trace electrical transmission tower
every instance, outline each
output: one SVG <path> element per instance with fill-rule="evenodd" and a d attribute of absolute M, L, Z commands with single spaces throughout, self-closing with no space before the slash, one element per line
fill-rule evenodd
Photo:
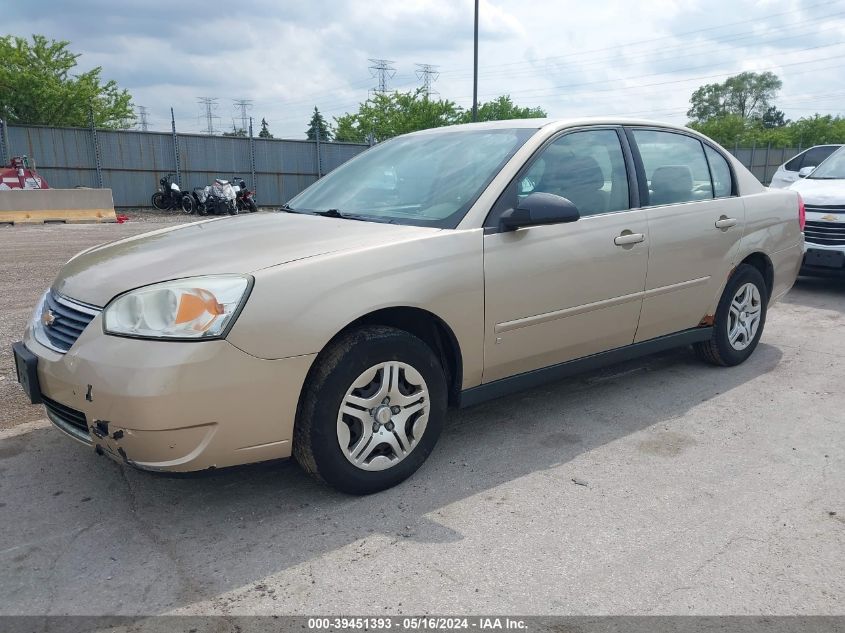
<path fill-rule="evenodd" d="M 429 64 L 416 64 L 417 68 L 416 73 L 417 78 L 422 81 L 422 87 L 424 94 L 428 97 L 439 94 L 437 91 L 432 90 L 432 83 L 438 79 L 439 75 L 438 66 Z"/>
<path fill-rule="evenodd" d="M 370 58 L 369 61 L 373 64 L 369 67 L 372 76 L 378 79 L 378 86 L 372 90 L 375 93 L 383 93 L 387 91 L 387 80 L 395 76 L 396 70 L 392 65 L 395 62 L 384 59 L 376 59 Z"/>
<path fill-rule="evenodd" d="M 241 125 L 239 129 L 245 131 L 247 130 L 250 118 L 248 112 L 252 107 L 253 100 L 241 99 L 239 100 L 233 100 L 235 110 L 240 110 L 240 117 Z"/>
<path fill-rule="evenodd" d="M 206 129 L 204 130 L 207 134 L 212 135 L 219 131 L 215 126 L 215 121 L 221 118 L 215 114 L 217 107 L 217 98 L 207 97 L 198 97 L 198 102 L 206 111 L 199 116 L 206 118 Z"/>
<path fill-rule="evenodd" d="M 145 132 L 148 131 L 149 124 L 148 121 L 148 108 L 144 106 L 141 105 L 137 106 L 138 116 L 138 126 L 140 130 Z"/>

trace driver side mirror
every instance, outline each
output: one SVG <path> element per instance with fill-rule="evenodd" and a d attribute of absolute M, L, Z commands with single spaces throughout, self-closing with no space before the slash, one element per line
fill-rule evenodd
<path fill-rule="evenodd" d="M 808 167 L 803 167 L 799 170 L 799 174 L 798 174 L 800 178 L 805 178 L 812 174 L 815 170 L 817 166 L 806 166 Z"/>
<path fill-rule="evenodd" d="M 580 217 L 580 213 L 574 204 L 566 198 L 549 193 L 537 192 L 529 195 L 514 209 L 507 209 L 500 218 L 500 228 L 504 231 L 512 231 L 524 227 L 557 224 L 577 221 Z"/>

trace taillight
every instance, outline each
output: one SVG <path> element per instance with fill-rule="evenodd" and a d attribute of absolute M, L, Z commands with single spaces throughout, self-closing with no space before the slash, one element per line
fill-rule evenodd
<path fill-rule="evenodd" d="M 796 194 L 798 195 L 798 212 L 799 226 L 801 231 L 803 232 L 805 228 L 806 218 L 805 204 L 800 194 Z"/>

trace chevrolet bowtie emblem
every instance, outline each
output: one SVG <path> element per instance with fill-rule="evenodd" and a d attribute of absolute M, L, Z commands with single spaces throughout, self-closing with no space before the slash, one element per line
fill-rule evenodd
<path fill-rule="evenodd" d="M 835 222 L 837 221 L 837 217 L 833 215 L 829 214 L 821 217 L 822 220 L 830 222 Z"/>
<path fill-rule="evenodd" d="M 44 326 L 48 327 L 52 326 L 56 319 L 55 314 L 49 309 L 43 312 L 41 317 L 41 321 Z"/>

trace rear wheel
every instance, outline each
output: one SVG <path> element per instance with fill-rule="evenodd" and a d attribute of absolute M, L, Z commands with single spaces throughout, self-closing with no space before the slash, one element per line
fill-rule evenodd
<path fill-rule="evenodd" d="M 404 331 L 386 327 L 371 327 L 351 332 L 334 343 L 323 354 L 304 388 L 294 432 L 294 455 L 306 471 L 342 491 L 353 494 L 368 494 L 394 486 L 413 474 L 427 458 L 439 437 L 445 417 L 447 394 L 444 372 L 432 350 L 420 339 Z"/>
<path fill-rule="evenodd" d="M 192 214 L 194 211 L 194 202 L 193 197 L 189 194 L 184 194 L 181 199 L 181 208 L 184 213 L 188 214 Z"/>
<path fill-rule="evenodd" d="M 759 270 L 747 264 L 740 264 L 728 281 L 716 311 L 712 337 L 707 341 L 695 344 L 695 349 L 700 358 L 712 364 L 724 366 L 733 366 L 744 362 L 754 351 L 762 334 L 766 317 L 766 307 L 768 303 L 768 291 L 764 280 Z"/>
<path fill-rule="evenodd" d="M 258 211 L 256 203 L 252 200 L 248 200 L 246 205 L 248 212 L 253 213 Z"/>
<path fill-rule="evenodd" d="M 151 203 L 153 207 L 159 210 L 165 210 L 165 205 L 164 194 L 161 192 L 156 192 L 151 199 Z"/>

